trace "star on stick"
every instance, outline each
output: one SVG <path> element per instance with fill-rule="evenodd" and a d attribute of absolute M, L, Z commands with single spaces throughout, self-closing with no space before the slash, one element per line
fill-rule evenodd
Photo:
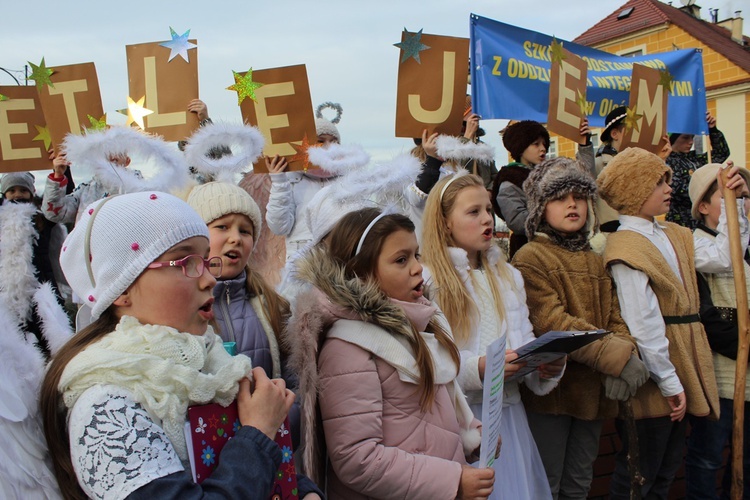
<path fill-rule="evenodd" d="M 563 45 L 556 39 L 554 37 L 551 43 L 550 48 L 551 59 L 552 63 L 560 63 L 567 58 L 563 50 Z"/>
<path fill-rule="evenodd" d="M 308 150 L 312 147 L 309 142 L 307 135 L 305 134 L 302 141 L 300 145 L 292 143 L 290 144 L 295 148 L 296 154 L 289 159 L 289 162 L 300 161 L 303 163 L 303 170 L 306 171 L 308 170 L 310 163 L 308 154 Z"/>
<path fill-rule="evenodd" d="M 578 106 L 580 110 L 582 116 L 586 116 L 586 110 L 587 106 L 586 95 L 580 92 L 580 90 L 577 90 L 577 97 L 575 102 Z"/>
<path fill-rule="evenodd" d="M 143 105 L 145 100 L 145 96 L 139 99 L 137 102 L 132 100 L 132 98 L 128 96 L 127 98 L 128 102 L 128 108 L 117 110 L 118 112 L 127 116 L 127 120 L 126 125 L 130 125 L 135 122 L 141 129 L 145 129 L 143 117 L 153 113 L 153 111 L 145 108 Z"/>
<path fill-rule="evenodd" d="M 400 63 L 404 63 L 408 59 L 412 57 L 421 65 L 420 56 L 419 52 L 432 48 L 421 43 L 422 29 L 415 33 L 409 32 L 405 27 L 403 31 L 404 35 L 404 41 L 392 45 L 402 49 L 402 53 Z"/>
<path fill-rule="evenodd" d="M 45 85 L 55 88 L 51 81 L 50 77 L 54 72 L 54 70 L 46 67 L 44 56 L 41 61 L 40 65 L 35 65 L 34 63 L 28 62 L 32 69 L 31 75 L 26 78 L 28 80 L 34 80 L 37 87 L 41 88 Z"/>
<path fill-rule="evenodd" d="M 50 149 L 51 142 L 51 138 L 49 130 L 46 126 L 35 125 L 38 135 L 31 140 L 38 141 L 42 141 L 44 144 L 45 151 Z"/>
<path fill-rule="evenodd" d="M 637 114 L 637 105 L 632 108 L 627 108 L 626 115 L 624 122 L 627 129 L 633 129 L 639 132 L 639 122 L 643 116 L 643 114 Z"/>
<path fill-rule="evenodd" d="M 674 81 L 674 76 L 667 70 L 669 69 L 659 70 L 660 76 L 658 84 L 663 86 L 667 91 L 671 91 L 672 82 Z"/>
<path fill-rule="evenodd" d="M 98 119 L 90 115 L 86 115 L 91 125 L 90 127 L 85 127 L 88 129 L 86 130 L 101 131 L 107 129 L 106 116 L 106 112 L 105 115 Z"/>
<path fill-rule="evenodd" d="M 263 83 L 254 82 L 252 79 L 252 67 L 245 74 L 244 76 L 234 71 L 233 72 L 235 83 L 225 89 L 229 90 L 233 90 L 237 92 L 238 98 L 238 105 L 241 105 L 245 98 L 250 98 L 252 101 L 257 102 L 255 90 L 263 86 Z"/>
<path fill-rule="evenodd" d="M 196 48 L 198 46 L 188 41 L 190 30 L 188 30 L 180 36 L 170 27 L 171 40 L 161 43 L 159 45 L 170 49 L 170 55 L 168 61 L 169 63 L 178 55 L 182 57 L 185 61 L 189 63 L 188 50 Z"/>

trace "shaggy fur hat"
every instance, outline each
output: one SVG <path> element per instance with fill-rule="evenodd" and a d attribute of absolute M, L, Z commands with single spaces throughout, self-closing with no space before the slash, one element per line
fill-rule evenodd
<path fill-rule="evenodd" d="M 236 213 L 245 215 L 249 218 L 253 225 L 255 239 L 259 238 L 262 227 L 262 219 L 260 210 L 254 199 L 242 188 L 233 184 L 221 182 L 209 182 L 192 189 L 187 199 L 187 203 L 202 217 L 206 224 L 226 215 Z"/>
<path fill-rule="evenodd" d="M 523 153 L 527 147 L 536 141 L 540 137 L 544 139 L 545 147 L 549 150 L 550 142 L 550 137 L 546 128 L 538 122 L 530 120 L 525 120 L 512 124 L 506 128 L 502 136 L 503 144 L 515 161 L 520 161 Z"/>
<path fill-rule="evenodd" d="M 712 163 L 704 166 L 695 170 L 691 176 L 689 187 L 689 195 L 692 205 L 691 214 L 694 219 L 698 220 L 702 220 L 702 215 L 698 210 L 699 205 L 711 186 L 717 181 L 718 171 L 724 167 L 720 164 Z M 744 178 L 747 184 L 750 185 L 750 171 L 739 166 L 739 172 Z"/>
<path fill-rule="evenodd" d="M 3 175 L 0 179 L 0 192 L 4 196 L 5 194 L 10 188 L 18 186 L 25 188 L 30 192 L 33 197 L 36 193 L 34 184 L 35 180 L 34 175 L 29 172 L 11 172 Z"/>
<path fill-rule="evenodd" d="M 667 173 L 667 182 L 671 181 L 672 171 L 659 156 L 639 148 L 627 148 L 615 156 L 601 172 L 597 179 L 597 184 L 600 196 L 613 208 L 623 215 L 637 216 L 644 203 L 653 192 L 663 175 Z"/>
<path fill-rule="evenodd" d="M 598 227 L 593 209 L 593 204 L 597 197 L 596 185 L 594 181 L 581 164 L 575 160 L 563 157 L 558 157 L 546 160 L 533 169 L 523 185 L 527 198 L 528 216 L 525 225 L 527 237 L 531 240 L 541 227 L 546 226 L 544 213 L 547 202 L 561 198 L 571 193 L 583 194 L 588 199 L 588 208 L 587 220 L 583 230 L 588 238 Z"/>
<path fill-rule="evenodd" d="M 95 320 L 124 292 L 130 287 L 150 264 L 176 244 L 195 236 L 209 237 L 207 227 L 199 215 L 185 201 L 166 193 L 149 191 L 107 197 L 90 204 L 63 244 L 60 261 L 63 272 L 72 289 L 91 309 L 91 316 Z"/>

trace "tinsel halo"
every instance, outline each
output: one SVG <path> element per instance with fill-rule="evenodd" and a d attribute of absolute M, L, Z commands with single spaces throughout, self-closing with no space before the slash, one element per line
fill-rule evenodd
<path fill-rule="evenodd" d="M 343 111 L 341 104 L 328 101 L 321 104 L 316 108 L 315 117 L 322 119 L 327 119 L 323 116 L 322 111 L 327 108 L 336 111 L 337 115 L 332 119 L 328 121 L 334 124 L 339 124 Z"/>

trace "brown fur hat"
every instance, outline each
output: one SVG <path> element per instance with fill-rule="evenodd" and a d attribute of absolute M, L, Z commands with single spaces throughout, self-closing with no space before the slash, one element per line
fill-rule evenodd
<path fill-rule="evenodd" d="M 671 182 L 672 170 L 657 155 L 639 148 L 627 148 L 615 156 L 601 172 L 597 179 L 600 196 L 613 208 L 623 215 L 637 216 L 644 203 L 653 192 L 663 175 L 667 174 L 667 182 Z"/>
<path fill-rule="evenodd" d="M 546 149 L 548 150 L 550 145 L 550 137 L 546 128 L 538 122 L 530 120 L 525 120 L 514 123 L 506 128 L 502 135 L 503 144 L 515 161 L 520 161 L 522 155 L 526 148 L 533 143 L 540 137 L 544 139 Z"/>
<path fill-rule="evenodd" d="M 557 157 L 546 160 L 531 170 L 531 172 L 523 185 L 527 198 L 528 216 L 525 225 L 527 237 L 531 240 L 545 222 L 544 213 L 547 202 L 561 198 L 571 193 L 583 194 L 588 200 L 589 207 L 586 224 L 583 229 L 587 240 L 598 227 L 593 209 L 593 204 L 598 196 L 595 182 L 578 161 L 564 157 Z"/>

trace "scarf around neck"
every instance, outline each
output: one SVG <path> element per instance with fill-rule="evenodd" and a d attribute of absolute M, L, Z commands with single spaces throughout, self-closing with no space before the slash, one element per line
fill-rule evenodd
<path fill-rule="evenodd" d="M 227 407 L 236 397 L 240 379 L 248 375 L 252 368 L 251 360 L 245 356 L 232 357 L 226 352 L 220 339 L 209 326 L 207 332 L 201 336 L 185 333 L 166 326 L 141 324 L 135 317 L 123 316 L 114 331 L 87 347 L 71 360 L 63 371 L 58 388 L 68 409 L 72 409 L 79 397 L 87 390 L 96 385 L 114 385 L 130 392 L 136 402 L 141 404 L 164 430 L 182 461 L 187 461 L 188 455 L 183 429 L 188 405 L 215 402 Z"/>

